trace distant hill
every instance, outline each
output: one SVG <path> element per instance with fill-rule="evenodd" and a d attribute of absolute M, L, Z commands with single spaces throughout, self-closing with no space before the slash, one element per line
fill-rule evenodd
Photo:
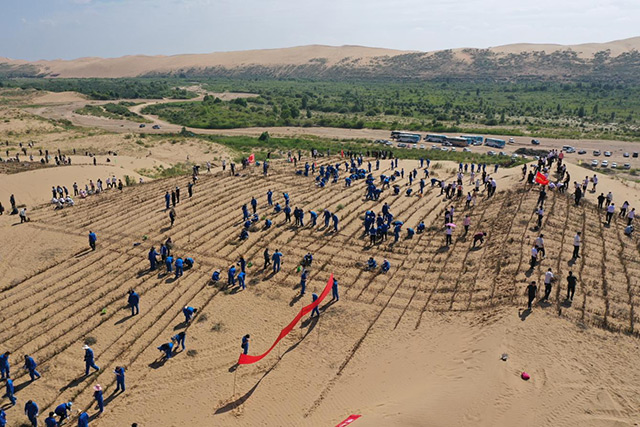
<path fill-rule="evenodd" d="M 89 78 L 94 77 L 112 78 L 150 76 L 201 77 L 298 78 L 320 79 L 427 80 L 504 81 L 514 80 L 593 81 L 616 83 L 640 83 L 640 37 L 610 42 L 575 45 L 515 44 L 482 49 L 466 48 L 428 52 L 404 51 L 356 46 L 344 46 L 338 47 L 315 45 L 278 49 L 256 50 L 168 56 L 128 56 L 117 58 L 82 58 L 74 60 L 28 61 L 0 58 L 0 76 L 9 77 Z"/>

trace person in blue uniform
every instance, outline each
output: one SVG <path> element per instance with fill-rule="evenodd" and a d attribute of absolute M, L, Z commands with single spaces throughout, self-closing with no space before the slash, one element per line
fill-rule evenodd
<path fill-rule="evenodd" d="M 164 199 L 165 197 L 165 210 L 169 210 L 170 206 L 171 197 L 169 192 L 167 191 L 165 194 Z"/>
<path fill-rule="evenodd" d="M 114 371 L 114 373 L 116 377 L 116 382 L 117 386 L 115 392 L 116 393 L 119 391 L 124 392 L 125 390 L 125 368 L 121 366 L 117 366 Z"/>
<path fill-rule="evenodd" d="M 157 259 L 158 255 L 159 255 L 155 249 L 155 247 L 151 247 L 151 248 L 148 254 L 148 259 L 150 263 L 150 271 L 154 271 L 156 269 Z"/>
<path fill-rule="evenodd" d="M 90 246 L 93 251 L 97 248 L 96 247 L 97 235 L 92 231 L 90 231 L 88 237 Z"/>
<path fill-rule="evenodd" d="M 272 196 L 273 194 L 271 190 L 269 189 L 267 193 L 267 201 L 269 206 L 273 206 Z"/>
<path fill-rule="evenodd" d="M 39 414 L 39 408 L 37 404 L 31 400 L 28 400 L 25 405 L 25 413 L 27 416 L 32 425 L 32 427 L 37 427 L 38 425 L 37 418 Z"/>
<path fill-rule="evenodd" d="M 165 360 L 169 360 L 172 356 L 173 348 L 173 342 L 169 342 L 161 345 L 162 346 L 157 347 L 157 349 L 163 352 Z"/>
<path fill-rule="evenodd" d="M 2 409 L 0 409 L 0 427 L 6 427 L 7 420 L 5 411 Z"/>
<path fill-rule="evenodd" d="M 390 268 L 390 264 L 388 260 L 385 259 L 382 264 L 381 269 L 383 273 L 384 273 L 388 272 Z"/>
<path fill-rule="evenodd" d="M 55 417 L 55 413 L 53 412 L 49 412 L 49 416 L 44 420 L 45 424 L 46 427 L 57 427 L 60 425 L 59 424 Z"/>
<path fill-rule="evenodd" d="M 128 304 L 131 309 L 131 316 L 135 316 L 135 315 L 139 314 L 139 296 L 132 288 L 129 292 L 128 300 Z"/>
<path fill-rule="evenodd" d="M 165 260 L 165 264 L 167 272 L 167 273 L 171 273 L 173 270 L 173 257 L 170 255 L 168 255 Z"/>
<path fill-rule="evenodd" d="M 338 287 L 338 280 L 336 280 L 335 277 L 332 286 L 332 300 L 338 301 L 339 300 Z"/>
<path fill-rule="evenodd" d="M 252 196 L 251 203 L 252 209 L 254 214 L 256 213 L 257 209 L 257 200 L 253 197 Z"/>
<path fill-rule="evenodd" d="M 241 347 L 243 351 L 243 354 L 248 354 L 249 348 L 250 335 L 248 334 L 242 337 L 242 343 Z"/>
<path fill-rule="evenodd" d="M 318 318 L 320 314 L 318 306 L 317 306 L 312 310 L 311 317 L 318 316 Z M 312 302 L 314 302 L 318 299 L 318 295 L 315 293 L 313 293 L 312 296 Z"/>
<path fill-rule="evenodd" d="M 317 219 L 318 215 L 315 211 L 309 211 L 311 219 L 311 222 L 310 227 L 315 227 L 317 223 Z"/>
<path fill-rule="evenodd" d="M 15 391 L 15 386 L 14 388 L 13 380 L 9 378 L 6 379 L 5 389 L 7 398 L 9 399 L 13 406 L 14 405 L 16 404 L 16 399 L 14 395 Z"/>
<path fill-rule="evenodd" d="M 338 230 L 338 225 L 339 221 L 338 217 L 335 213 L 331 216 L 333 223 L 334 231 L 337 232 Z"/>
<path fill-rule="evenodd" d="M 236 271 L 236 267 L 233 265 L 231 265 L 228 271 L 228 287 L 232 287 L 235 286 Z"/>
<path fill-rule="evenodd" d="M 377 263 L 373 257 L 370 257 L 367 263 L 369 271 L 374 269 L 377 267 Z"/>
<path fill-rule="evenodd" d="M 81 412 L 78 418 L 78 427 L 89 427 L 89 415 L 85 412 Z"/>
<path fill-rule="evenodd" d="M 246 275 L 247 274 L 243 271 L 237 274 L 239 275 L 237 276 L 238 280 L 238 284 L 241 289 L 246 289 L 245 279 Z"/>
<path fill-rule="evenodd" d="M 176 279 L 182 276 L 183 274 L 183 270 L 184 262 L 181 257 L 178 257 L 175 262 L 175 277 Z"/>
<path fill-rule="evenodd" d="M 85 363 L 85 376 L 89 375 L 89 371 L 91 367 L 97 371 L 100 369 L 99 368 L 95 363 L 95 358 L 93 350 L 87 345 L 84 345 L 83 348 L 85 351 L 84 359 Z"/>
<path fill-rule="evenodd" d="M 300 296 L 302 296 L 304 295 L 306 290 L 306 286 L 307 276 L 308 274 L 306 269 L 303 269 L 302 271 L 300 283 L 301 291 Z"/>
<path fill-rule="evenodd" d="M 94 398 L 99 409 L 99 412 L 102 413 L 104 412 L 104 403 L 103 392 L 102 388 L 98 383 L 94 388 Z"/>
<path fill-rule="evenodd" d="M 28 370 L 31 380 L 33 382 L 36 378 L 40 378 L 41 376 L 37 371 L 36 369 L 37 365 L 35 361 L 31 356 L 25 354 L 24 358 L 25 364 L 23 369 Z"/>
<path fill-rule="evenodd" d="M 60 417 L 59 422 L 60 423 L 69 417 L 69 410 L 70 412 L 72 406 L 72 402 L 66 402 L 68 403 L 63 403 L 57 406 L 54 411 L 56 415 Z"/>
<path fill-rule="evenodd" d="M 171 338 L 176 344 L 176 350 L 178 346 L 181 346 L 183 351 L 186 349 L 185 342 L 186 337 L 186 333 L 183 331 L 175 335 Z"/>
<path fill-rule="evenodd" d="M 189 306 L 185 306 L 183 309 L 183 313 L 185 317 L 185 323 L 189 323 L 192 317 L 197 313 L 197 309 Z"/>
<path fill-rule="evenodd" d="M 10 376 L 10 367 L 9 358 L 10 352 L 6 352 L 1 355 L 0 356 L 0 369 L 1 379 L 9 378 Z"/>
<path fill-rule="evenodd" d="M 278 250 L 275 251 L 272 256 L 273 266 L 273 272 L 276 273 L 280 271 L 281 261 L 283 254 Z"/>

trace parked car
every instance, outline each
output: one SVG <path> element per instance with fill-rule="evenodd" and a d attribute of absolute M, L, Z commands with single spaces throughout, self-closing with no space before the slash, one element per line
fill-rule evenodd
<path fill-rule="evenodd" d="M 419 148 L 421 149 L 425 149 L 425 145 L 424 144 L 420 144 Z"/>
<path fill-rule="evenodd" d="M 139 128 L 145 128 L 146 126 L 144 123 L 142 124 L 141 125 L 140 123 Z"/>
<path fill-rule="evenodd" d="M 611 164 L 611 168 L 615 169 L 617 168 L 617 164 L 616 162 L 612 162 Z"/>
<path fill-rule="evenodd" d="M 605 168 L 609 166 L 609 165 L 607 160 L 605 160 L 601 162 L 601 167 Z"/>
<path fill-rule="evenodd" d="M 535 139 L 532 139 L 531 142 L 531 144 L 536 145 L 540 145 L 540 144 L 539 140 Z"/>
<path fill-rule="evenodd" d="M 463 150 L 463 152 L 471 152 L 472 150 L 468 147 L 464 147 Z"/>
<path fill-rule="evenodd" d="M 593 153 L 594 156 L 600 156 L 601 152 L 598 150 L 594 150 Z"/>
<path fill-rule="evenodd" d="M 631 155 L 627 152 L 625 152 L 624 154 L 623 152 L 623 157 L 627 158 Z"/>
<path fill-rule="evenodd" d="M 604 154 L 604 156 L 609 157 L 612 155 L 610 151 L 605 151 Z"/>
<path fill-rule="evenodd" d="M 591 162 L 591 166 L 597 167 L 599 164 L 598 160 L 594 159 Z"/>
<path fill-rule="evenodd" d="M 161 128 L 160 127 L 159 125 L 153 125 L 153 127 L 152 128 L 157 130 Z"/>
<path fill-rule="evenodd" d="M 502 151 L 498 153 L 500 157 L 501 156 L 507 156 L 507 153 L 506 153 Z"/>
<path fill-rule="evenodd" d="M 487 155 L 492 156 L 496 156 L 497 153 L 493 151 L 489 151 L 487 154 Z"/>
<path fill-rule="evenodd" d="M 578 153 L 579 155 L 583 155 L 587 153 L 586 150 L 579 150 Z"/>
<path fill-rule="evenodd" d="M 452 152 L 454 152 L 458 150 L 454 147 L 451 147 L 449 150 Z"/>
<path fill-rule="evenodd" d="M 519 158 L 519 155 L 518 154 L 514 154 L 510 157 L 513 159 L 515 159 Z"/>
<path fill-rule="evenodd" d="M 638 152 L 633 152 L 632 156 L 633 158 L 637 158 L 638 156 Z"/>
<path fill-rule="evenodd" d="M 631 169 L 631 167 L 630 163 L 625 163 L 623 166 L 624 169 Z"/>
<path fill-rule="evenodd" d="M 397 147 L 400 148 L 404 148 L 408 145 L 404 143 L 398 143 Z"/>
<path fill-rule="evenodd" d="M 389 141 L 387 141 L 386 140 L 385 145 L 389 146 L 393 146 L 393 142 Z"/>
<path fill-rule="evenodd" d="M 415 149 L 419 148 L 418 147 L 418 145 L 417 144 L 413 144 L 412 148 Z"/>
<path fill-rule="evenodd" d="M 515 139 L 513 138 L 509 138 L 508 142 L 511 143 L 515 143 Z"/>

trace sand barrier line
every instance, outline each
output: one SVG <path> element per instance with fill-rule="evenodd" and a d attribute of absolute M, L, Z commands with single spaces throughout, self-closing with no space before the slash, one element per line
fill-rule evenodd
<path fill-rule="evenodd" d="M 438 207 L 442 201 L 442 199 L 438 199 L 438 195 L 427 200 L 424 206 L 420 207 L 420 206 L 415 209 L 413 214 L 409 215 L 410 218 L 422 208 L 431 206 L 428 211 L 422 218 L 427 218 L 433 214 L 433 213 Z M 426 200 L 426 196 L 437 193 L 436 187 L 432 187 L 427 191 L 426 195 L 421 198 L 417 198 L 417 201 L 411 203 L 407 209 L 411 209 L 422 200 Z M 412 243 L 416 243 L 413 245 L 414 251 L 412 252 L 417 253 L 417 249 L 425 236 L 429 235 L 429 232 L 425 230 L 425 233 L 420 234 Z M 373 282 L 373 279 L 378 275 L 374 275 L 363 287 L 355 298 L 357 300 L 365 293 Z M 385 281 L 385 286 L 375 294 L 373 299 L 370 301 L 373 303 L 377 297 L 384 289 L 391 279 Z M 389 242 L 386 247 L 394 254 L 395 244 Z M 406 261 L 408 257 L 406 255 L 402 260 L 401 266 L 397 268 L 396 272 L 399 271 Z M 430 224 L 430 226 L 435 225 L 436 217 Z M 418 252 L 418 261 L 420 255 Z M 407 238 L 403 241 L 406 242 Z M 430 245 L 426 245 L 428 248 Z"/>
<path fill-rule="evenodd" d="M 93 195 L 87 199 L 81 199 L 75 208 L 81 212 L 94 209 L 99 206 L 104 209 L 113 207 L 121 209 L 120 215 L 126 216 L 144 202 L 152 201 L 155 197 L 160 198 L 161 194 L 166 191 L 167 185 L 175 186 L 179 180 L 184 179 L 189 180 L 189 175 L 184 175 L 179 177 L 171 177 L 153 181 L 146 184 L 126 187 L 121 194 L 117 189 L 104 190 L 100 195 Z M 134 199 L 140 203 L 128 205 L 129 209 L 122 210 L 122 198 L 125 194 L 125 190 L 129 200 Z M 212 187 L 215 183 L 214 176 L 209 176 L 201 181 L 199 180 L 198 184 L 208 187 Z M 91 219 L 96 222 L 104 219 L 110 214 L 104 210 L 97 216 Z M 74 221 L 69 224 L 71 226 L 79 226 L 82 217 L 74 218 Z M 55 211 L 51 211 L 51 216 L 59 217 Z M 132 188 L 139 189 L 131 195 Z M 139 190 L 140 187 L 144 187 L 143 191 Z M 229 180 L 234 179 L 229 176 Z"/>
<path fill-rule="evenodd" d="M 466 267 L 467 260 L 471 251 L 471 246 L 466 251 L 461 264 L 460 271 L 454 285 L 448 310 L 446 311 L 451 311 L 455 302 L 455 298 L 458 293 L 458 289 L 463 277 L 467 270 Z M 488 211 L 489 207 L 486 208 L 481 211 L 480 219 L 477 222 L 478 224 L 482 222 L 487 211 Z M 492 220 L 492 224 L 498 220 L 495 217 L 493 222 Z M 466 235 L 465 237 L 465 243 L 466 241 Z"/>
<path fill-rule="evenodd" d="M 86 327 L 87 320 L 92 316 L 90 315 L 85 318 L 76 322 L 70 327 L 58 334 L 43 345 L 41 345 L 35 350 L 30 352 L 31 355 L 36 354 L 44 348 L 48 347 L 54 342 L 58 341 L 72 332 L 80 325 Z M 107 293 L 112 293 L 122 286 L 127 289 L 132 287 L 136 288 L 139 294 L 142 298 L 148 289 L 142 288 L 142 285 L 151 280 L 153 276 L 142 277 L 134 277 L 133 280 L 138 279 L 143 279 L 136 285 L 132 285 L 127 281 L 120 285 L 117 285 Z M 42 365 L 50 360 L 58 354 L 64 351 L 77 342 L 77 338 L 74 341 L 64 346 L 62 350 L 58 351 L 54 351 L 52 355 L 47 354 L 43 357 L 38 357 L 39 364 Z M 104 304 L 102 308 L 106 309 L 110 308 L 119 301 L 121 301 L 121 308 L 124 307 L 123 299 L 124 291 L 119 296 L 110 299 Z M 112 313 L 101 317 L 100 322 L 94 327 L 89 327 L 88 332 L 99 327 L 103 323 L 112 318 L 118 311 L 116 308 Z M 42 331 L 35 337 L 30 337 L 27 341 L 21 348 L 28 343 L 43 335 L 49 331 Z M 85 311 L 91 308 L 91 305 L 95 305 L 101 299 L 96 299 L 80 311 Z M 157 283 L 149 288 L 150 289 L 162 283 Z M 96 309 L 94 314 L 100 311 L 100 309 Z M 74 316 L 73 319 L 76 320 L 78 316 Z M 26 375 L 24 372 L 20 377 Z M 61 325 L 57 324 L 56 329 Z M 84 331 L 81 335 L 85 335 Z"/>
<path fill-rule="evenodd" d="M 631 274 L 629 271 L 628 261 L 624 258 L 623 247 L 626 249 L 631 247 L 625 240 L 628 236 L 623 236 L 620 231 L 620 228 L 617 229 L 618 234 L 618 238 L 620 242 L 621 246 L 619 257 L 623 266 L 625 276 L 627 283 L 627 291 L 629 300 L 630 310 L 630 332 L 638 337 L 638 333 L 635 329 L 635 315 L 636 311 L 635 306 L 633 301 L 634 293 L 634 287 L 632 283 Z M 634 245 L 633 246 L 632 252 L 636 252 L 638 246 Z M 630 257 L 631 260 L 635 257 Z"/>
<path fill-rule="evenodd" d="M 445 269 L 441 269 L 432 288 L 428 295 L 426 300 L 419 313 L 414 329 L 418 329 L 421 323 L 422 318 L 435 294 L 437 290 L 444 273 Z M 450 259 L 458 245 L 459 241 L 460 240 L 456 239 L 451 247 L 447 251 L 446 255 L 445 255 L 437 261 L 446 266 L 449 259 Z M 483 210 L 488 209 L 488 205 L 486 205 Z"/>
<path fill-rule="evenodd" d="M 160 302 L 164 302 L 171 294 L 177 294 L 177 297 L 172 300 L 169 304 L 165 304 L 163 310 L 158 303 L 153 305 L 151 309 L 140 316 L 136 321 L 131 323 L 125 331 L 119 334 L 117 339 L 110 343 L 108 347 L 102 351 L 99 358 L 101 361 L 101 369 L 95 374 L 86 378 L 91 381 L 84 381 L 85 385 L 79 389 L 75 390 L 70 400 L 73 401 L 85 391 L 100 377 L 105 374 L 111 374 L 113 369 L 105 369 L 113 367 L 115 362 L 126 357 L 126 353 L 131 351 L 140 342 L 143 335 L 155 328 L 163 317 L 172 311 L 171 310 L 186 294 L 184 290 L 177 286 L 172 286 L 170 292 L 164 295 Z M 151 346 L 158 337 L 166 331 L 178 316 L 182 314 L 181 310 L 175 310 L 176 314 L 170 315 L 168 320 L 151 339 L 147 341 L 143 348 L 130 359 L 127 366 L 131 366 L 144 351 Z M 190 286 L 184 286 L 187 290 L 192 289 L 191 285 L 201 281 L 204 283 L 188 300 L 192 299 L 204 289 L 208 287 L 209 282 L 206 275 L 192 276 L 190 276 L 195 278 L 189 282 Z M 107 361 L 105 356 L 111 348 L 115 348 L 121 340 L 126 342 L 116 354 Z M 62 390 L 45 406 L 48 408 L 57 403 L 66 390 Z M 142 331 L 131 338 L 124 340 L 129 335 L 127 333 L 136 327 L 140 327 Z M 160 312 L 150 321 L 146 325 L 141 323 L 151 316 L 155 309 Z M 109 384 L 115 383 L 115 379 L 112 379 Z M 177 306 L 182 307 L 182 302 Z M 90 403 L 85 409 L 89 409 Z"/>
<path fill-rule="evenodd" d="M 19 297 L 25 292 L 29 291 L 37 285 L 39 290 L 34 294 L 39 294 L 45 292 L 49 293 L 51 289 L 47 288 L 47 284 L 51 282 L 57 282 L 61 280 L 66 280 L 79 274 L 96 262 L 95 257 L 90 257 L 89 254 L 82 260 L 68 268 L 65 264 L 74 259 L 73 257 L 53 264 L 35 274 L 27 279 L 17 283 L 12 287 L 4 289 L 0 294 L 0 304 L 4 304 L 7 300 L 11 301 L 17 297 Z M 124 254 L 114 251 L 109 253 L 119 257 Z M 16 291 L 9 293 L 12 290 Z"/>
<path fill-rule="evenodd" d="M 105 210 L 105 217 L 98 220 L 91 219 L 92 226 L 96 227 L 103 232 L 107 232 L 121 228 L 124 224 L 128 224 L 132 215 L 144 218 L 143 222 L 138 225 L 139 228 L 158 220 L 161 214 L 168 223 L 168 214 L 164 207 L 164 201 L 162 193 L 159 192 L 154 198 L 139 202 L 131 203 L 131 199 L 127 199 L 121 203 L 134 206 L 126 212 L 116 212 L 118 220 L 112 221 L 114 212 Z M 182 206 L 188 205 L 191 211 L 200 213 L 204 212 L 204 208 L 216 203 L 217 197 L 220 193 L 229 192 L 229 196 L 225 201 L 230 201 L 237 190 L 244 188 L 246 184 L 236 179 L 233 187 L 229 189 L 225 189 L 220 186 L 220 191 L 216 191 L 211 194 L 204 195 L 193 200 L 189 203 L 189 199 L 185 189 L 185 196 L 182 200 Z M 158 209 L 149 210 L 144 202 L 153 201 L 154 199 L 158 205 Z M 100 222 L 110 220 L 108 226 L 104 227 L 100 227 Z M 178 212 L 183 211 L 179 207 Z M 255 181 L 255 177 L 250 178 Z"/>
<path fill-rule="evenodd" d="M 501 277 L 508 274 L 502 270 L 502 259 L 504 259 L 506 249 L 508 245 L 507 244 L 509 237 L 505 237 L 504 243 L 502 246 L 498 260 L 496 272 L 496 276 L 492 283 L 491 290 L 489 296 L 489 301 L 487 306 L 493 307 L 496 288 L 496 284 Z M 515 274 L 516 276 L 522 263 L 523 252 L 522 247 L 525 241 L 528 229 L 535 212 L 532 212 L 524 227 L 524 229 L 520 237 L 520 256 L 517 269 Z M 522 194 L 514 214 L 514 219 L 519 216 L 523 203 L 531 191 L 525 187 L 521 190 Z M 513 228 L 513 219 L 509 222 L 509 226 L 505 236 L 509 236 Z M 514 294 L 516 291 L 514 286 L 514 288 Z M 504 280 L 509 280 L 505 278 Z"/>
<path fill-rule="evenodd" d="M 359 218 L 359 214 L 357 214 L 358 209 L 355 208 L 344 215 L 341 221 L 343 230 L 348 228 L 353 222 Z M 346 201 L 343 195 L 344 187 L 342 187 L 339 192 L 327 194 L 329 196 L 327 200 L 336 200 L 332 202 L 325 202 L 325 205 L 339 201 Z M 353 191 L 351 195 L 348 198 L 347 206 L 355 203 L 363 197 L 357 191 Z M 266 246 L 258 245 L 253 245 L 253 248 L 258 247 L 251 256 L 256 256 Z M 327 245 L 334 237 L 339 235 L 339 233 L 333 233 L 327 234 L 325 229 L 325 236 L 329 235 L 330 239 L 327 240 Z M 275 240 L 279 236 L 288 230 L 285 229 L 278 233 L 276 237 L 272 238 L 271 241 Z M 325 245 L 321 245 L 316 251 L 327 246 Z M 349 238 L 353 238 L 357 232 L 350 235 Z M 319 204 L 318 200 L 313 202 L 314 205 Z M 322 226 L 317 230 L 323 230 Z M 356 213 L 354 217 L 350 216 Z M 330 225 L 329 229 L 331 229 Z"/>
<path fill-rule="evenodd" d="M 559 317 L 562 313 L 562 308 L 560 302 L 560 298 L 561 279 L 562 275 L 560 273 L 561 270 L 562 256 L 565 252 L 565 247 L 566 235 L 569 223 L 571 211 L 570 207 L 571 199 L 567 197 L 565 209 L 566 209 L 566 215 L 564 223 L 562 229 L 562 235 L 561 239 L 559 252 L 557 256 L 556 271 L 556 275 L 558 276 L 558 280 L 556 282 L 556 307 Z"/>
<path fill-rule="evenodd" d="M 413 301 L 419 289 L 421 292 L 422 290 L 421 283 L 413 287 L 413 291 L 407 302 L 404 306 L 393 328 L 395 330 L 398 326 Z M 432 265 L 436 254 L 434 253 L 431 257 L 430 255 L 425 271 L 428 272 Z M 436 243 L 436 238 L 430 239 L 426 248 L 437 247 L 437 244 L 431 246 L 431 243 Z M 439 220 L 437 216 L 431 221 L 431 226 L 435 226 L 435 222 Z M 433 237 L 436 237 L 436 232 L 433 232 Z M 483 211 L 483 216 L 485 211 Z M 421 256 L 424 252 L 420 254 Z M 430 213 L 434 211 L 432 210 Z"/>
<path fill-rule="evenodd" d="M 11 305 L 10 308 L 16 310 L 10 310 L 9 307 L 4 308 L 0 308 L 3 315 L 0 322 L 4 322 L 8 319 L 15 320 L 8 328 L 13 329 L 27 318 L 31 318 L 47 307 L 65 301 L 64 309 L 84 298 L 86 295 L 81 295 L 75 300 L 70 300 L 69 297 L 79 293 L 77 288 L 72 290 L 84 281 L 88 286 L 112 274 L 108 269 L 96 269 L 87 276 L 69 281 L 59 281 L 55 284 L 61 284 L 61 288 L 57 289 L 43 287 L 41 290 L 27 296 L 17 295 L 16 296 L 24 299 L 28 305 L 27 308 L 21 307 L 19 302 Z M 40 294 L 49 294 L 54 292 L 55 298 L 45 296 L 39 298 Z M 121 254 L 110 262 L 116 261 L 126 256 Z M 40 304 L 29 302 L 33 298 L 39 299 Z M 35 312 L 30 312 L 28 309 L 38 307 Z M 84 269 L 75 273 L 74 276 L 83 273 Z M 17 319 L 13 319 L 21 314 L 25 317 Z M 0 335 L 0 340 L 6 339 Z M 123 271 L 115 277 L 125 272 Z M 96 277 L 91 275 L 96 274 Z"/>
<path fill-rule="evenodd" d="M 550 218 L 554 216 L 555 212 L 556 202 L 558 197 L 557 193 L 553 193 L 553 196 L 551 200 L 551 206 L 548 211 L 543 220 L 543 225 L 539 232 L 546 227 L 548 222 Z M 535 270 L 532 272 L 531 277 L 536 276 L 535 281 L 539 284 L 544 282 L 544 276 L 545 272 L 542 266 L 542 261 L 538 261 Z M 537 297 L 543 290 L 541 284 L 538 287 L 538 293 Z M 525 233 L 530 230 L 528 224 Z M 522 243 L 524 246 L 524 239 Z M 520 250 L 521 254 L 524 252 Z M 531 220 L 533 220 L 533 214 Z M 516 271 L 516 275 L 519 273 Z"/>
<path fill-rule="evenodd" d="M 511 200 L 512 192 L 506 193 L 502 203 L 498 209 L 497 214 L 494 215 L 491 224 L 487 230 L 494 235 L 500 235 L 500 233 L 494 233 L 498 224 L 500 219 L 500 213 L 505 211 L 507 202 Z M 478 267 L 471 281 L 471 285 L 469 290 L 469 294 L 466 307 L 466 311 L 471 310 L 471 306 L 473 302 L 473 298 L 478 278 L 483 268 Z M 502 246 L 506 244 L 508 237 L 506 233 L 498 246 L 491 244 L 490 246 L 488 239 L 484 245 L 480 255 L 478 258 L 481 260 L 489 258 L 486 255 L 490 247 L 502 248 Z M 481 263 L 482 267 L 485 264 Z"/>
<path fill-rule="evenodd" d="M 609 289 L 608 282 L 606 276 L 607 271 L 606 264 L 607 256 L 606 245 L 604 241 L 605 237 L 603 228 L 602 221 L 598 221 L 599 227 L 598 226 L 600 240 L 602 244 L 602 250 L 603 256 L 601 261 L 602 291 L 603 296 L 605 304 L 605 311 L 603 321 L 603 325 L 605 328 L 609 326 L 610 304 L 608 293 L 609 293 Z M 614 226 L 616 226 L 615 221 L 614 222 Z"/>

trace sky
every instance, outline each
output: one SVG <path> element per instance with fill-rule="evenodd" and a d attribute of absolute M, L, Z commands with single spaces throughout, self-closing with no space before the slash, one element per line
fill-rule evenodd
<path fill-rule="evenodd" d="M 425 51 L 462 47 L 488 47 L 520 42 L 571 44 L 617 40 L 640 35 L 637 24 L 640 20 L 640 0 L 284 0 L 4 0 L 0 17 L 0 57 L 31 60 L 44 59 L 71 59 L 90 56 L 111 57 L 142 54 L 151 55 L 165 55 L 288 47 L 312 44 L 341 45 L 356 45 Z"/>

